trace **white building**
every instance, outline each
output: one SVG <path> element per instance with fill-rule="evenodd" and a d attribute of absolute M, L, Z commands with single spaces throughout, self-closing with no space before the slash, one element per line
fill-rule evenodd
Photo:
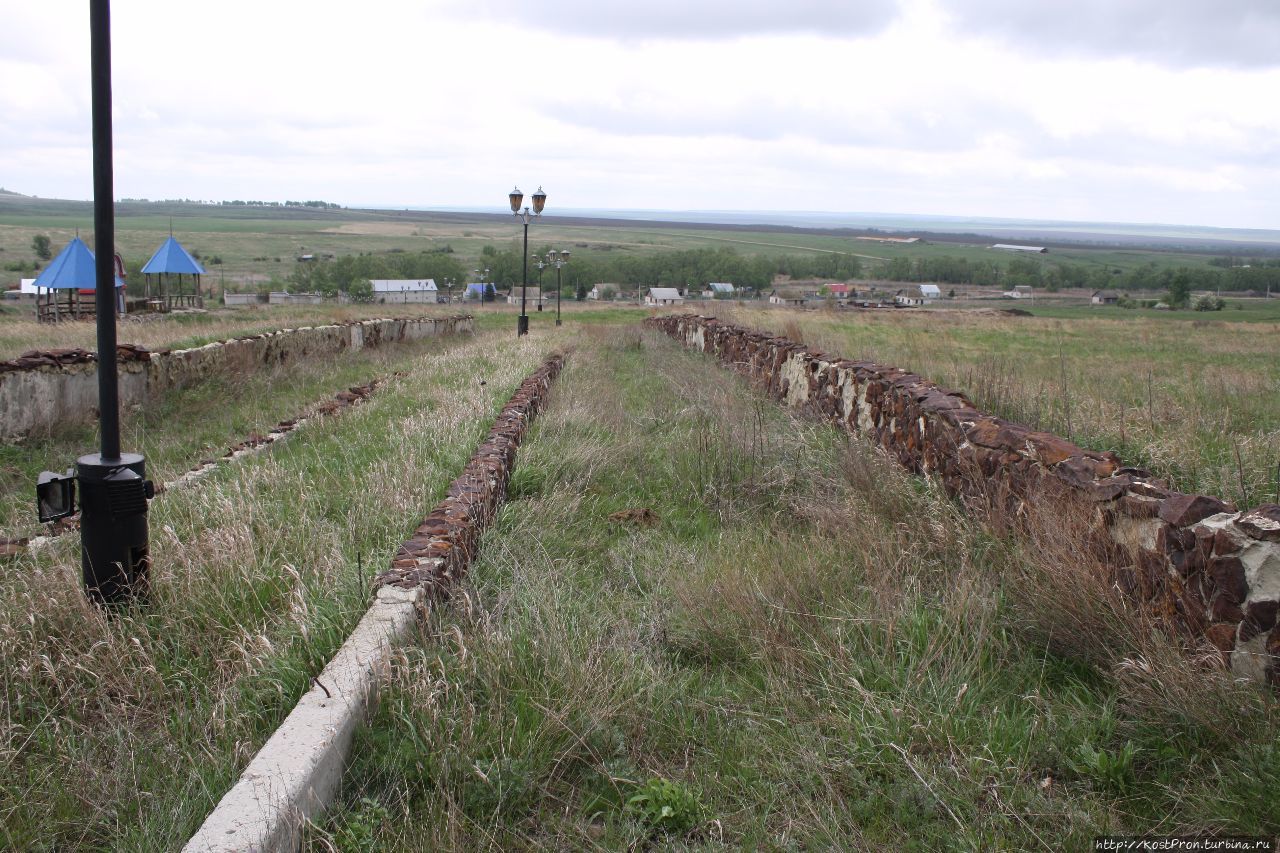
<path fill-rule="evenodd" d="M 733 296 L 735 292 L 734 284 L 725 282 L 713 282 L 708 284 L 707 288 L 703 291 L 702 296 L 705 299 L 718 298 L 729 298 Z"/>
<path fill-rule="evenodd" d="M 994 244 L 989 248 L 1005 251 L 1039 253 L 1047 253 L 1048 249 L 1044 247 L 1030 246 L 1011 244 Z"/>
<path fill-rule="evenodd" d="M 373 292 L 373 301 L 379 303 L 436 303 L 440 301 L 437 287 L 433 279 L 423 280 L 370 280 Z"/>
<path fill-rule="evenodd" d="M 935 285 L 911 285 L 896 291 L 894 298 L 894 305 L 910 307 L 919 307 L 933 302 L 940 294 L 939 288 Z"/>
<path fill-rule="evenodd" d="M 676 288 L 650 288 L 645 298 L 645 304 L 654 306 L 665 305 L 681 305 L 685 299 Z"/>

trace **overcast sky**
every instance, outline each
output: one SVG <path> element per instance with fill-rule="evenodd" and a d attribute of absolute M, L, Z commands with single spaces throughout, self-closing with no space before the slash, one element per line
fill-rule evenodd
<path fill-rule="evenodd" d="M 845 211 L 1175 223 L 1280 229 L 1280 3 L 1275 0 L 735 0 L 366 0 L 360 3 L 223 0 L 212 4 L 118 0 L 112 5 L 117 197 L 323 199 L 348 204 L 484 206 L 501 211 L 513 182 L 530 194 L 541 182 L 555 207 Z M 0 1 L 0 187 L 41 196 L 87 198 L 91 195 L 88 3 Z"/>

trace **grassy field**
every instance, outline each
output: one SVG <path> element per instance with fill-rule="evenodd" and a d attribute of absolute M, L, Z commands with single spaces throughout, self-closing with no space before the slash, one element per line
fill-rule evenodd
<path fill-rule="evenodd" d="M 1275 833 L 1280 829 L 1277 703 L 1263 693 L 1233 683 L 1209 660 L 1187 660 L 1116 600 L 1079 557 L 1074 537 L 1051 525 L 1036 526 L 1030 540 L 995 538 L 944 497 L 833 429 L 793 418 L 710 361 L 652 333 L 612 328 L 585 333 L 522 453 L 508 503 L 451 607 L 437 609 L 420 642 L 402 652 L 372 723 L 358 735 L 340 807 L 310 833 L 310 850 L 816 849 L 1088 849 L 1095 834 Z"/>
<path fill-rule="evenodd" d="M 997 311 L 834 312 L 739 308 L 722 304 L 710 306 L 731 321 L 795 337 L 825 352 L 901 367 L 968 394 L 983 409 L 1070 438 L 1089 448 L 1117 451 L 1127 463 L 1148 468 L 1183 490 L 1225 497 L 1243 506 L 1280 500 L 1280 320 L 1273 306 L 1253 308 L 1255 322 L 1231 322 L 1239 312 L 1225 311 L 1210 321 L 1193 312 L 1142 312 L 1036 307 L 1034 317 L 1011 316 Z"/>
<path fill-rule="evenodd" d="M 405 361 L 358 367 L 406 370 L 361 406 L 314 423 L 266 453 L 222 469 L 195 487 L 165 494 L 151 505 L 152 597 L 149 605 L 105 613 L 88 606 L 81 591 L 77 536 L 66 536 L 6 564 L 0 579 L 0 792 L 0 847 L 17 850 L 99 849 L 149 851 L 180 848 L 365 611 L 368 580 L 439 499 L 516 385 L 546 354 L 552 340 L 481 335 L 405 353 Z M 152 437 L 141 436 L 162 467 L 163 445 L 207 420 L 226 430 L 213 444 L 237 440 L 237 431 L 258 417 L 251 396 L 276 397 L 282 410 L 294 404 L 282 392 L 292 382 L 331 392 L 346 379 L 338 374 L 278 376 L 249 388 L 221 388 L 177 398 Z M 233 410 L 224 423 L 214 404 Z"/>
<path fill-rule="evenodd" d="M 209 267 L 208 284 L 251 285 L 274 278 L 285 279 L 294 271 L 298 254 L 345 254 L 450 249 L 470 269 L 486 245 L 514 246 L 519 232 L 514 222 L 505 217 L 420 211 L 317 210 L 121 203 L 117 204 L 117 244 L 133 269 L 145 261 L 172 229 L 182 243 L 205 258 L 221 257 L 223 264 Z M 595 224 L 566 224 L 549 214 L 530 231 L 531 246 L 567 247 L 583 258 L 723 246 L 751 256 L 835 252 L 864 257 L 868 273 L 896 257 L 918 258 L 942 255 L 1007 263 L 1009 255 L 989 249 L 989 238 L 965 244 L 950 241 L 897 245 L 869 242 L 842 235 L 783 229 L 741 230 L 606 220 Z M 15 286 L 19 278 L 33 274 L 3 270 L 9 263 L 35 261 L 30 242 L 36 234 L 49 234 L 56 251 L 78 231 L 88 236 L 92 230 L 92 212 L 89 203 L 0 196 L 0 289 Z M 1125 270 L 1152 261 L 1159 266 L 1204 265 L 1213 253 L 1091 247 L 1056 248 L 1050 258 Z"/>

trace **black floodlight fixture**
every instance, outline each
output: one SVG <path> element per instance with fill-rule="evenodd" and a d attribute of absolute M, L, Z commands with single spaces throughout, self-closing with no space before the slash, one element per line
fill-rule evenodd
<path fill-rule="evenodd" d="M 533 210 L 535 215 L 541 215 L 545 206 L 547 196 L 540 185 L 538 189 L 532 196 Z"/>
<path fill-rule="evenodd" d="M 44 471 L 39 474 L 36 488 L 38 516 L 40 522 L 45 523 L 53 522 L 70 516 L 76 512 L 75 499 L 75 471 L 69 468 L 64 474 L 48 471 Z"/>
<path fill-rule="evenodd" d="M 519 214 L 523 201 L 523 194 L 517 185 L 509 195 L 511 210 L 513 214 Z"/>

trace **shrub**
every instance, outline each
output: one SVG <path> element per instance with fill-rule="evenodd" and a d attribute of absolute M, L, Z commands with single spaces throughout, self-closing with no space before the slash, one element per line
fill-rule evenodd
<path fill-rule="evenodd" d="M 639 787 L 626 803 L 626 809 L 652 829 L 684 834 L 696 826 L 703 820 L 704 808 L 698 796 L 685 784 L 654 777 Z"/>

